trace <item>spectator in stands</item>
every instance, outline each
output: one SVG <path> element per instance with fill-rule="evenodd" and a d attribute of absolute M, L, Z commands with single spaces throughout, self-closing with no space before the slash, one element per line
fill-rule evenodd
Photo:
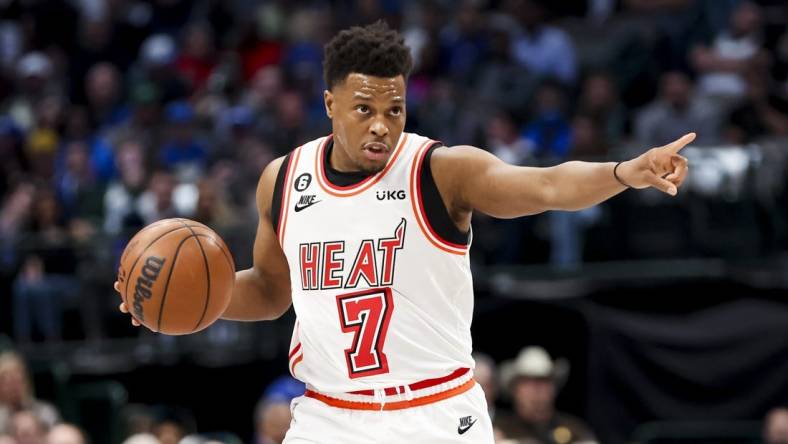
<path fill-rule="evenodd" d="M 8 432 L 11 425 L 13 415 L 18 412 L 25 411 L 31 412 L 44 426 L 49 427 L 55 424 L 59 418 L 58 412 L 51 404 L 35 398 L 32 381 L 22 358 L 17 353 L 10 351 L 0 353 L 0 433 Z"/>
<path fill-rule="evenodd" d="M 304 384 L 289 376 L 283 376 L 276 379 L 267 387 L 255 409 L 255 437 L 254 444 L 281 444 L 289 427 L 291 419 L 290 402 L 295 398 L 304 394 Z"/>
<path fill-rule="evenodd" d="M 134 215 L 140 219 L 140 198 L 145 189 L 147 176 L 145 165 L 146 148 L 137 140 L 130 139 L 121 143 L 118 149 L 117 160 L 117 168 L 120 173 L 119 179 L 113 182 L 108 186 L 104 196 L 104 230 L 111 234 L 119 234 L 124 225 L 124 220 Z"/>
<path fill-rule="evenodd" d="M 486 31 L 481 8 L 481 3 L 471 0 L 463 0 L 456 6 L 457 10 L 453 21 L 443 28 L 439 40 L 443 69 L 457 84 L 466 84 L 474 80 L 481 66 L 481 61 L 486 59 L 489 51 L 489 37 Z"/>
<path fill-rule="evenodd" d="M 187 83 L 192 93 L 202 91 L 217 64 L 215 57 L 215 39 L 213 31 L 209 23 L 191 23 L 186 26 L 183 32 L 182 52 L 175 61 L 175 66 L 180 75 Z"/>
<path fill-rule="evenodd" d="M 627 119 L 626 110 L 620 100 L 617 86 L 612 76 L 605 72 L 600 71 L 588 75 L 583 81 L 577 107 L 578 112 L 593 118 L 596 124 L 600 125 L 601 134 L 608 145 L 619 143 L 624 136 L 627 128 Z"/>
<path fill-rule="evenodd" d="M 712 42 L 705 45 L 699 45 L 693 49 L 690 57 L 692 65 L 699 74 L 698 89 L 701 94 L 723 100 L 723 104 L 744 97 L 747 89 L 743 75 L 744 71 L 755 67 L 763 69 L 767 67 L 769 58 L 762 45 L 763 31 L 761 8 L 754 1 L 743 1 L 734 11 L 730 19 L 730 28 L 715 36 Z"/>
<path fill-rule="evenodd" d="M 35 104 L 35 120 L 32 128 L 28 130 L 26 148 L 26 156 L 30 163 L 31 172 L 37 179 L 45 181 L 51 180 L 53 176 L 57 150 L 61 142 L 61 137 L 59 131 L 62 121 L 64 106 L 62 98 L 56 95 L 47 95 Z"/>
<path fill-rule="evenodd" d="M 32 212 L 35 193 L 35 187 L 31 184 L 27 182 L 20 182 L 15 188 L 8 193 L 0 211 L 0 242 L 7 253 L 6 262 L 5 266 L 14 266 L 20 253 L 17 248 L 26 228 Z"/>
<path fill-rule="evenodd" d="M 216 181 L 209 178 L 204 178 L 197 184 L 198 198 L 195 212 L 192 218 L 209 226 L 220 232 L 228 230 L 235 226 L 238 220 L 236 212 L 232 206 L 228 196 L 224 195 Z"/>
<path fill-rule="evenodd" d="M 684 134 L 688 131 L 695 131 L 697 135 L 696 143 L 701 144 L 716 143 L 719 138 L 719 117 L 714 107 L 710 102 L 698 99 L 694 96 L 692 81 L 687 74 L 679 71 L 668 71 L 661 75 L 659 97 L 638 113 L 635 123 L 635 139 L 643 146 L 660 146 Z"/>
<path fill-rule="evenodd" d="M 122 102 L 123 94 L 120 74 L 115 66 L 107 62 L 101 62 L 92 66 L 87 73 L 85 79 L 85 89 L 87 104 L 91 119 L 99 130 L 117 125 L 125 121 L 129 116 L 129 108 Z"/>
<path fill-rule="evenodd" d="M 163 407 L 159 409 L 153 429 L 153 433 L 161 444 L 177 444 L 186 436 L 196 431 L 196 427 L 194 423 L 194 419 L 190 413 L 184 409 L 172 407 Z"/>
<path fill-rule="evenodd" d="M 90 162 L 88 145 L 81 141 L 73 141 L 64 146 L 64 163 L 62 171 L 57 171 L 55 187 L 58 199 L 63 209 L 65 218 L 70 221 L 79 220 L 89 223 L 91 227 L 97 226 L 103 213 L 102 200 L 104 192 L 103 187 L 97 182 L 96 175 Z"/>
<path fill-rule="evenodd" d="M 61 423 L 51 428 L 46 438 L 46 444 L 88 444 L 84 433 L 80 428 L 75 425 L 66 423 Z"/>
<path fill-rule="evenodd" d="M 565 160 L 569 153 L 571 138 L 571 127 L 566 115 L 566 92 L 560 83 L 552 81 L 545 81 L 539 87 L 535 96 L 535 113 L 524 129 L 522 134 L 532 145 L 532 153 L 542 164 L 551 165 Z"/>
<path fill-rule="evenodd" d="M 475 380 L 480 385 L 484 392 L 487 405 L 490 416 L 493 421 L 495 420 L 496 407 L 496 403 L 498 396 L 498 377 L 496 365 L 493 359 L 487 355 L 476 351 L 473 355 L 475 366 L 473 370 Z"/>
<path fill-rule="evenodd" d="M 575 212 L 557 211 L 551 211 L 546 216 L 550 222 L 549 226 L 550 248 L 550 264 L 555 268 L 564 270 L 575 269 L 582 265 L 585 233 L 585 229 L 599 220 L 601 213 L 600 206 L 593 206 Z M 583 114 L 579 114 L 572 119 L 569 156 L 574 160 L 603 161 L 607 158 L 608 143 L 605 139 L 604 132 L 604 125 L 592 116 Z"/>
<path fill-rule="evenodd" d="M 162 444 L 155 435 L 146 433 L 139 433 L 141 434 L 136 434 L 129 437 L 123 441 L 123 444 Z"/>
<path fill-rule="evenodd" d="M 568 363 L 564 360 L 553 361 L 542 347 L 530 346 L 521 350 L 515 360 L 501 365 L 501 380 L 513 399 L 514 413 L 496 415 L 495 426 L 507 438 L 529 442 L 533 441 L 543 443 L 573 443 L 585 441 L 595 441 L 594 434 L 586 423 L 580 419 L 556 410 L 555 399 L 560 388 L 568 374 Z"/>
<path fill-rule="evenodd" d="M 512 47 L 514 59 L 523 66 L 541 76 L 554 79 L 568 85 L 574 84 L 577 76 L 577 63 L 573 44 L 567 33 L 559 28 L 547 24 L 546 19 L 547 12 L 542 2 L 535 0 L 508 0 L 506 4 L 506 10 L 512 15 L 518 19 L 521 29 L 515 38 Z"/>
<path fill-rule="evenodd" d="M 480 226 L 491 227 L 480 231 L 481 235 L 489 237 L 480 243 L 493 262 L 506 264 L 519 262 L 523 253 L 523 240 L 532 222 L 526 218 L 502 219 L 494 219 L 479 215 L 476 221 Z M 507 163 L 524 166 L 536 162 L 532 155 L 533 145 L 520 134 L 513 116 L 506 112 L 501 111 L 493 114 L 486 123 L 486 139 L 483 145 L 495 155 Z"/>
<path fill-rule="evenodd" d="M 197 137 L 195 125 L 195 115 L 190 103 L 183 101 L 179 101 L 168 104 L 165 110 L 165 116 L 167 120 L 167 139 L 161 148 L 159 162 L 163 167 L 176 174 L 180 182 L 195 182 L 206 170 L 208 158 L 208 151 L 206 145 Z"/>
<path fill-rule="evenodd" d="M 175 63 L 178 57 L 178 48 L 173 38 L 166 34 L 155 34 L 148 37 L 142 44 L 136 66 L 132 70 L 130 74 L 133 82 L 149 82 L 155 85 L 160 92 L 163 103 L 186 99 L 190 91 L 189 86 L 177 70 Z"/>
<path fill-rule="evenodd" d="M 34 412 L 27 410 L 17 411 L 12 417 L 10 431 L 12 437 L 16 440 L 16 444 L 46 444 L 46 435 L 49 429 Z"/>
<path fill-rule="evenodd" d="M 149 181 L 147 190 L 141 195 L 139 205 L 139 212 L 146 224 L 149 224 L 162 219 L 181 216 L 181 212 L 177 208 L 174 193 L 175 195 L 176 182 L 174 177 L 168 170 L 160 169 L 153 172 Z"/>
<path fill-rule="evenodd" d="M 113 146 L 118 146 L 128 139 L 135 139 L 149 147 L 158 147 L 161 142 L 161 129 L 160 114 L 161 92 L 155 84 L 145 81 L 132 84 L 130 93 L 131 109 L 131 118 L 124 123 L 108 131 L 107 138 Z"/>
<path fill-rule="evenodd" d="M 784 407 L 777 407 L 767 413 L 764 423 L 763 438 L 765 444 L 788 444 L 788 408 Z"/>
<path fill-rule="evenodd" d="M 42 52 L 29 52 L 19 59 L 16 66 L 16 72 L 18 80 L 18 87 L 15 95 L 3 108 L 3 113 L 11 117 L 17 126 L 26 131 L 33 127 L 35 120 L 35 105 L 48 93 L 52 91 L 52 80 L 54 76 L 54 67 L 49 57 Z"/>
<path fill-rule="evenodd" d="M 289 402 L 281 400 L 271 400 L 260 403 L 256 409 L 256 422 L 255 426 L 256 430 L 256 439 L 255 444 L 282 444 L 290 425 L 291 417 Z"/>
<path fill-rule="evenodd" d="M 39 328 L 40 332 L 47 341 L 61 340 L 61 325 L 62 321 L 61 310 L 64 300 L 78 297 L 80 283 L 74 275 L 78 264 L 72 238 L 65 225 L 62 216 L 62 211 L 54 193 L 49 188 L 40 188 L 36 193 L 30 225 L 30 230 L 19 246 L 25 254 L 21 270 L 15 281 L 13 292 L 14 314 L 14 331 L 16 339 L 23 342 L 28 342 L 32 340 L 34 324 Z"/>

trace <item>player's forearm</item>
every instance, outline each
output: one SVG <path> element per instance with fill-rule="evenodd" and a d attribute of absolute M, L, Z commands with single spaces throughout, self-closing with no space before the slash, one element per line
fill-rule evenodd
<path fill-rule="evenodd" d="M 291 301 L 289 279 L 266 279 L 253 268 L 236 272 L 236 278 L 231 302 L 223 314 L 221 319 L 243 321 L 273 320 L 281 317 L 289 308 Z"/>
<path fill-rule="evenodd" d="M 586 208 L 600 203 L 624 191 L 627 188 L 617 181 L 613 173 L 614 168 L 616 164 L 612 162 L 601 163 L 595 162 L 570 161 L 556 166 L 545 169 L 546 181 L 548 188 L 545 197 L 547 209 L 552 210 L 574 211 Z"/>

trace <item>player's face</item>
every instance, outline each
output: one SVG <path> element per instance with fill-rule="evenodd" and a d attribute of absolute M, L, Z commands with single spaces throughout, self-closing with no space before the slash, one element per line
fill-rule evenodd
<path fill-rule="evenodd" d="M 350 73 L 342 83 L 335 85 L 333 89 L 324 93 L 324 97 L 327 113 L 332 122 L 335 148 L 332 152 L 331 162 L 333 167 L 341 171 L 360 171 L 372 173 L 382 170 L 393 152 L 404 128 L 406 118 L 405 101 L 406 86 L 402 75 L 393 78 L 379 77 L 356 73 Z"/>

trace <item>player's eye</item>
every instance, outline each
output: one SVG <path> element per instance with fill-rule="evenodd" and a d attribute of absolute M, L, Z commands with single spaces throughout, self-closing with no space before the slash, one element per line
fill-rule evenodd
<path fill-rule="evenodd" d="M 369 106 L 361 104 L 359 106 L 358 104 L 355 108 L 356 111 L 362 114 L 368 114 L 370 111 Z"/>
<path fill-rule="evenodd" d="M 394 107 L 390 110 L 390 114 L 393 116 L 397 117 L 401 115 L 402 113 L 402 108 L 400 107 Z"/>

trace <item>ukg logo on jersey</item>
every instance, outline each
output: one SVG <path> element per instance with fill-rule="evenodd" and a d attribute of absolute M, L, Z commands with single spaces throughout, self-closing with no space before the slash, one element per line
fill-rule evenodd
<path fill-rule="evenodd" d="M 376 196 L 377 200 L 381 201 L 386 200 L 403 200 L 406 198 L 406 194 L 404 190 L 376 190 Z"/>

